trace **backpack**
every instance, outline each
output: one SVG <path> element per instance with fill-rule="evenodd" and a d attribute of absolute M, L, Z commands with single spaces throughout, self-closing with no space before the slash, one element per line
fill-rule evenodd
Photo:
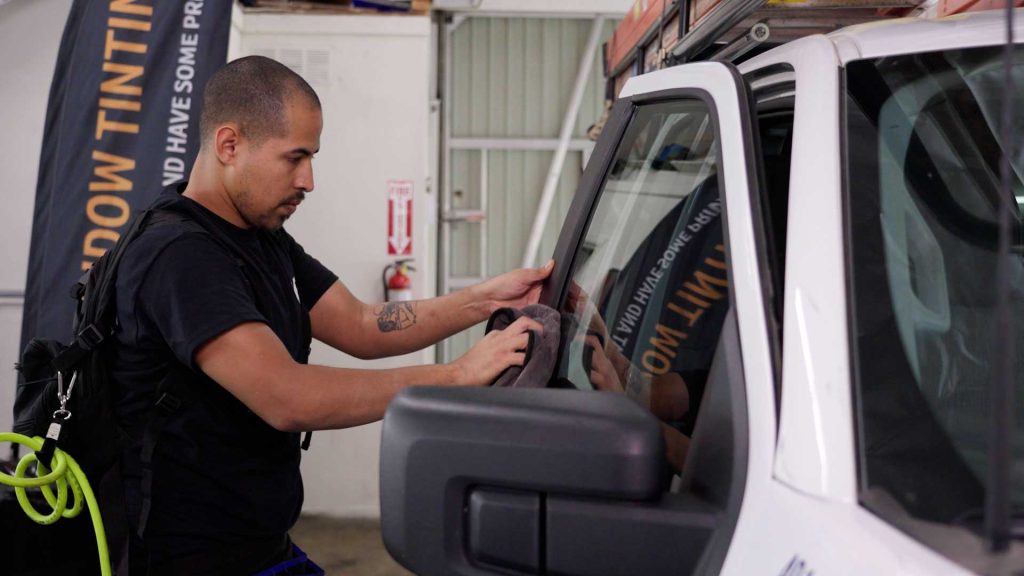
<path fill-rule="evenodd" d="M 55 448 L 59 447 L 74 457 L 93 486 L 100 507 L 114 567 L 127 564 L 116 559 L 127 556 L 129 530 L 118 463 L 126 438 L 116 424 L 112 384 L 105 362 L 116 325 L 116 283 L 118 266 L 127 247 L 150 226 L 160 221 L 181 222 L 185 217 L 169 211 L 145 210 L 136 215 L 121 238 L 73 285 L 70 295 L 76 302 L 71 341 L 67 344 L 54 339 L 35 338 L 28 342 L 16 367 L 19 373 L 14 406 L 14 432 L 31 437 L 42 436 L 47 439 L 36 457 L 48 467 Z M 88 514 L 63 521 L 54 526 L 37 527 L 10 503 L 4 512 L 4 521 L 11 533 L 27 535 L 17 546 L 27 553 L 21 556 L 26 560 L 8 567 L 15 575 L 52 572 L 87 574 L 97 573 L 95 538 Z M 64 551 L 60 556 L 44 554 L 55 547 Z M 30 499 L 43 500 L 38 492 L 32 491 Z"/>
<path fill-rule="evenodd" d="M 174 224 L 207 234 L 233 254 L 239 265 L 251 267 L 255 273 L 261 273 L 259 266 L 248 253 L 214 225 L 205 214 L 186 212 L 167 207 L 145 209 L 135 216 L 122 236 L 81 278 L 70 291 L 76 305 L 71 342 L 66 344 L 53 339 L 31 339 L 16 366 L 19 374 L 14 410 L 14 431 L 30 437 L 39 436 L 47 438 L 37 456 L 47 465 L 56 446 L 74 457 L 94 487 L 107 533 L 112 560 L 120 575 L 139 562 L 128 545 L 129 540 L 134 541 L 124 501 L 124 490 L 120 475 L 120 454 L 130 440 L 117 423 L 114 410 L 114 384 L 107 369 L 111 342 L 117 327 L 116 285 L 118 268 L 127 247 L 152 225 Z M 188 391 L 168 384 L 169 379 L 159 384 L 156 400 L 142 438 L 143 496 L 141 516 L 135 531 L 140 539 L 144 534 L 150 501 L 152 455 L 162 427 L 183 404 L 192 400 Z M 95 545 L 90 524 L 81 530 L 82 559 L 95 556 Z M 67 553 L 70 542 L 62 538 L 57 546 Z M 47 434 L 53 423 L 59 424 L 59 435 Z M 311 434 L 307 431 L 302 448 L 308 449 Z"/>
<path fill-rule="evenodd" d="M 118 267 L 125 250 L 148 226 L 161 221 L 181 222 L 185 218 L 173 212 L 146 210 L 136 216 L 125 233 L 81 278 L 71 289 L 71 297 L 77 300 L 71 342 L 66 345 L 58 340 L 34 338 L 28 343 L 16 367 L 19 373 L 14 409 L 14 431 L 29 436 L 46 436 L 51 423 L 60 423 L 59 437 L 47 439 L 39 458 L 47 465 L 56 446 L 74 456 L 88 477 L 101 474 L 118 458 L 121 446 L 120 440 L 113 413 L 112 385 L 106 368 L 107 344 L 116 329 L 116 299 L 115 288 Z"/>

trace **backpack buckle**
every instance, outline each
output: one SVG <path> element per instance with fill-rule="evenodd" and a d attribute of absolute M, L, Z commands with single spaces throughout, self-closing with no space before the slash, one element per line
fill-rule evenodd
<path fill-rule="evenodd" d="M 94 324 L 90 324 L 79 332 L 76 339 L 76 343 L 84 350 L 91 350 L 98 345 L 104 340 L 104 336 L 100 330 Z"/>

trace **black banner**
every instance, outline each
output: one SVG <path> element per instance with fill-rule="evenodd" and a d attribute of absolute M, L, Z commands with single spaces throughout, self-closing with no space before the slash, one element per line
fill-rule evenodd
<path fill-rule="evenodd" d="M 187 178 L 200 144 L 199 123 L 202 89 L 210 75 L 226 61 L 231 11 L 231 0 L 75 0 L 63 35 L 50 92 L 38 178 L 22 331 L 23 346 L 31 336 L 68 340 L 74 309 L 68 292 L 81 275 L 118 239 L 134 211 L 149 204 L 165 185 Z"/>

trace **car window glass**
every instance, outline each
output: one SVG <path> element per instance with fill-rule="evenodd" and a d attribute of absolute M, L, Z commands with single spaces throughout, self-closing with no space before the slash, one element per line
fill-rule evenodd
<path fill-rule="evenodd" d="M 617 150 L 585 236 L 575 257 L 569 292 L 563 304 L 563 346 L 558 376 L 563 385 L 624 393 L 663 420 L 684 444 L 692 428 L 728 304 L 728 286 L 719 183 L 718 150 L 713 116 L 703 100 L 683 99 L 639 106 Z"/>
<path fill-rule="evenodd" d="M 792 108 L 768 112 L 758 112 L 758 119 L 762 165 L 765 177 L 766 214 L 764 216 L 772 242 L 775 272 L 780 278 L 779 294 L 781 295 L 781 281 L 785 267 L 786 236 L 787 232 L 789 186 L 793 136 L 794 116 Z"/>
<path fill-rule="evenodd" d="M 793 145 L 796 83 L 794 70 L 790 64 L 777 64 L 754 70 L 744 76 L 752 91 L 758 128 L 759 150 L 764 178 L 760 217 L 764 225 L 766 246 L 769 251 L 767 263 L 773 279 L 775 291 L 775 316 L 781 327 L 788 216 L 789 186 Z"/>
<path fill-rule="evenodd" d="M 854 375 L 857 388 L 863 490 L 869 500 L 888 502 L 898 516 L 980 530 L 989 462 L 990 400 L 994 374 L 992 359 L 997 315 L 995 281 L 1000 146 L 1000 112 L 1004 98 L 1001 48 L 979 48 L 884 58 L 852 63 L 847 69 L 848 199 L 853 307 Z M 1012 506 L 1024 507 L 1024 391 L 1024 331 L 1018 328 L 1013 343 L 1017 424 L 1013 431 L 1015 447 Z M 1014 218 L 1014 254 L 1010 272 L 1012 318 L 1024 315 L 1024 263 L 1022 253 L 1020 210 Z M 1012 206 L 1024 201 L 1024 150 L 1018 149 L 1013 161 L 1014 183 Z M 1017 49 L 1014 76 L 1018 86 L 1024 85 L 1024 49 Z M 1024 134 L 1024 116 L 1018 114 L 1013 134 Z"/>

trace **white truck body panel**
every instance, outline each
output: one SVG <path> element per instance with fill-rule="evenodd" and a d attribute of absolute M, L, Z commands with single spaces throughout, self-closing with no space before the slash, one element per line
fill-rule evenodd
<path fill-rule="evenodd" d="M 692 63 L 647 74 L 628 80 L 621 97 L 686 87 L 707 90 L 714 98 L 721 126 L 726 188 L 726 202 L 749 411 L 749 458 L 743 506 L 722 574 L 897 574 L 906 575 L 967 574 L 971 573 L 868 511 L 858 503 L 857 459 L 848 331 L 843 211 L 841 69 L 846 63 L 863 58 L 1000 44 L 1006 39 L 996 31 L 1006 29 L 1002 10 L 938 20 L 905 19 L 853 26 L 827 36 L 817 35 L 796 40 L 745 62 L 739 69 L 744 75 L 775 65 L 789 65 L 795 73 L 796 92 L 787 243 L 781 412 L 776 443 L 775 404 L 760 285 L 745 172 L 743 145 L 737 139 L 740 102 L 722 63 Z M 1024 10 L 1019 11 L 1014 34 L 1024 38 Z"/>
<path fill-rule="evenodd" d="M 854 60 L 902 54 L 995 45 L 1006 42 L 1006 23 L 1004 10 L 992 10 L 952 16 L 939 19 L 927 19 L 913 18 L 889 20 L 856 25 L 844 28 L 827 36 L 834 43 L 842 65 Z M 1018 42 L 1024 35 L 1024 9 L 1016 9 L 1014 23 L 1014 35 Z"/>
<path fill-rule="evenodd" d="M 794 69 L 796 86 L 793 149 L 790 180 L 789 233 L 784 303 L 783 386 L 777 452 L 774 464 L 775 477 L 796 489 L 816 497 L 847 502 L 856 501 L 856 467 L 853 414 L 846 324 L 844 254 L 843 248 L 839 66 L 832 43 L 823 36 L 812 36 L 791 42 L 746 63 L 740 70 L 745 73 L 769 66 L 788 65 Z"/>

